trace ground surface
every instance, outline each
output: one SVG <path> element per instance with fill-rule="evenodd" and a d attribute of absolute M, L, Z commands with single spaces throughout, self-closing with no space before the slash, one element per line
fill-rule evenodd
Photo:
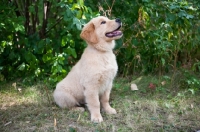
<path fill-rule="evenodd" d="M 102 112 L 104 123 L 96 124 L 90 122 L 90 116 L 87 110 L 83 112 L 74 111 L 70 111 L 66 109 L 61 109 L 53 103 L 52 95 L 52 91 L 47 84 L 40 82 L 32 83 L 31 85 L 27 85 L 22 81 L 0 84 L 0 131 L 2 132 L 29 131 L 27 132 L 36 131 L 46 132 L 54 131 L 67 132 L 65 131 L 74 132 L 124 132 L 194 132 L 200 129 L 200 97 L 198 92 L 193 93 L 187 90 L 179 88 L 179 86 L 174 84 L 168 77 L 161 78 L 150 76 L 141 76 L 127 79 L 123 78 L 117 78 L 114 83 L 113 89 L 111 95 L 111 105 L 119 112 L 115 115 L 108 115 Z M 129 86 L 133 83 L 136 83 L 138 87 L 139 91 L 131 91 Z M 151 84 L 156 86 L 153 88 L 149 88 Z"/>

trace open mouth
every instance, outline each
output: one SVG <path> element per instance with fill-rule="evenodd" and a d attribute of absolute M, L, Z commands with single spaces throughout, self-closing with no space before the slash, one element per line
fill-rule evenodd
<path fill-rule="evenodd" d="M 121 24 L 118 28 L 111 32 L 109 32 L 105 34 L 107 38 L 108 37 L 113 38 L 111 37 L 121 36 L 122 35 L 122 31 L 118 30 L 121 28 Z"/>

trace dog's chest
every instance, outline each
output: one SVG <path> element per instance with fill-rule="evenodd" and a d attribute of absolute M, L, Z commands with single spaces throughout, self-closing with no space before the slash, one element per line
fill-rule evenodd
<path fill-rule="evenodd" d="M 115 76 L 117 72 L 118 67 L 117 64 L 116 60 L 114 55 L 110 55 L 109 57 L 105 56 L 107 57 L 102 58 L 104 70 L 102 71 L 105 72 L 105 75 L 111 76 L 112 79 L 112 76 Z"/>
<path fill-rule="evenodd" d="M 101 94 L 102 93 L 109 88 L 110 90 L 113 79 L 116 75 L 118 68 L 115 55 L 112 52 L 103 54 L 102 53 L 98 54 L 97 53 L 88 55 L 89 56 L 83 55 L 82 59 L 79 64 L 79 71 L 80 72 L 76 73 L 81 75 L 80 80 L 81 85 L 83 85 L 86 89 L 91 87 L 95 89 L 99 89 L 99 93 Z"/>
<path fill-rule="evenodd" d="M 102 60 L 102 68 L 101 75 L 99 81 L 104 85 L 108 85 L 108 83 L 112 82 L 114 78 L 116 75 L 118 68 L 115 56 L 116 55 L 112 54 L 107 56 L 102 57 L 101 62 Z"/>

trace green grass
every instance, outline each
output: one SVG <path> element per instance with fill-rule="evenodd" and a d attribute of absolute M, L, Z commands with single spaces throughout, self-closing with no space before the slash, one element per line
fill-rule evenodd
<path fill-rule="evenodd" d="M 199 92 L 192 94 L 188 89 L 182 89 L 178 80 L 166 76 L 162 77 L 152 76 L 138 76 L 140 77 L 126 78 L 116 78 L 111 95 L 110 104 L 119 112 L 115 115 L 109 115 L 102 113 L 104 121 L 99 124 L 95 124 L 90 121 L 90 115 L 87 110 L 83 112 L 74 111 L 70 111 L 67 109 L 62 109 L 56 106 L 52 98 L 52 90 L 50 90 L 49 86 L 43 82 L 37 82 L 30 85 L 26 85 L 21 81 L 16 82 L 16 87 L 11 85 L 15 82 L 0 84 L 0 132 L 9 131 L 42 131 L 40 132 L 49 131 L 59 131 L 63 132 L 67 131 L 72 132 L 80 131 L 87 132 L 85 131 L 100 132 L 148 132 L 188 132 L 200 130 L 200 99 Z M 136 83 L 138 87 L 139 91 L 131 91 L 130 88 L 131 83 Z M 156 89 L 151 89 L 148 87 L 150 82 L 156 85 Z M 165 85 L 160 84 L 165 81 Z"/>

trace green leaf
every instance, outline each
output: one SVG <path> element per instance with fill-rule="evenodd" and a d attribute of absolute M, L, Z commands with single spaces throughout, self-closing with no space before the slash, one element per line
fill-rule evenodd
<path fill-rule="evenodd" d="M 187 90 L 189 91 L 194 95 L 195 94 L 195 90 L 193 89 L 191 89 Z"/>
<path fill-rule="evenodd" d="M 24 56 L 25 58 L 28 63 L 33 62 L 35 63 L 37 60 L 36 56 L 32 53 L 33 52 L 28 51 L 26 52 L 25 52 Z"/>
<path fill-rule="evenodd" d="M 24 62 L 20 65 L 19 65 L 17 69 L 21 71 L 23 71 L 24 70 L 26 66 Z"/>
<path fill-rule="evenodd" d="M 44 63 L 48 62 L 48 61 L 52 60 L 53 56 L 52 53 L 48 53 L 44 55 L 43 55 L 42 59 Z"/>
<path fill-rule="evenodd" d="M 9 59 L 14 60 L 12 59 L 16 58 L 16 55 L 13 50 L 9 55 Z"/>
<path fill-rule="evenodd" d="M 176 5 L 172 5 L 169 7 L 171 10 L 176 9 L 180 7 Z"/>
<path fill-rule="evenodd" d="M 161 58 L 162 64 L 164 67 L 165 63 L 165 59 L 163 58 Z"/>
<path fill-rule="evenodd" d="M 70 21 L 73 16 L 73 14 L 71 10 L 69 8 L 69 6 L 64 15 L 64 21 Z"/>
<path fill-rule="evenodd" d="M 38 44 L 36 44 L 35 48 L 35 52 L 41 54 L 43 53 L 45 48 L 44 49 L 45 45 L 45 40 L 41 40 Z"/>
<path fill-rule="evenodd" d="M 84 6 L 84 1 L 82 0 L 78 0 L 78 4 L 81 6 Z"/>
<path fill-rule="evenodd" d="M 74 3 L 72 7 L 72 9 L 80 9 L 80 5 L 76 3 Z"/>
<path fill-rule="evenodd" d="M 65 36 L 62 38 L 61 45 L 63 47 L 67 44 L 67 40 L 68 40 L 67 36 Z"/>
<path fill-rule="evenodd" d="M 67 53 L 67 54 L 72 55 L 75 59 L 77 56 L 75 49 L 73 49 L 69 47 L 66 49 Z"/>
<path fill-rule="evenodd" d="M 34 6 L 29 6 L 29 12 L 33 13 L 35 15 L 36 14 Z"/>
<path fill-rule="evenodd" d="M 73 19 L 73 24 L 75 24 L 78 30 L 81 30 L 82 29 L 82 25 L 80 21 L 80 20 L 75 17 Z"/>
<path fill-rule="evenodd" d="M 191 19 L 195 17 L 192 15 L 187 14 L 186 17 L 187 19 Z"/>
<path fill-rule="evenodd" d="M 38 77 L 41 72 L 40 68 L 37 68 L 35 71 L 35 75 Z"/>
<path fill-rule="evenodd" d="M 25 30 L 23 25 L 18 24 L 14 24 L 15 28 L 15 31 L 22 31 L 23 32 Z"/>
<path fill-rule="evenodd" d="M 142 0 L 142 2 L 147 2 L 147 3 L 151 1 L 149 0 Z"/>
<path fill-rule="evenodd" d="M 51 71 L 54 75 L 58 73 L 61 73 L 63 68 L 62 67 L 60 64 L 59 65 L 57 61 L 55 61 L 51 70 Z"/>
<path fill-rule="evenodd" d="M 81 19 L 83 12 L 80 10 L 78 11 L 76 17 L 77 15 L 77 18 Z"/>

